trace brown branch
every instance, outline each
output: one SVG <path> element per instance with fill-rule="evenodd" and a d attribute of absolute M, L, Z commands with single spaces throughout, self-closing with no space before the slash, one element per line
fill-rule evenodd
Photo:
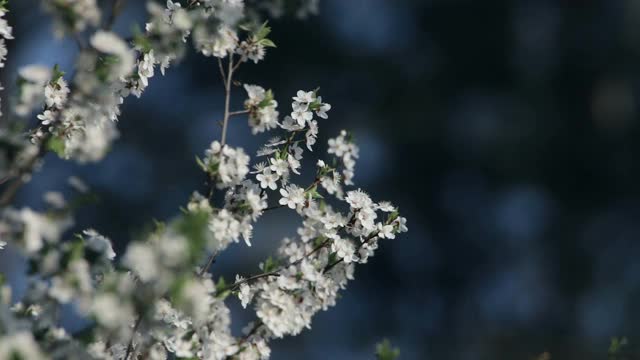
<path fill-rule="evenodd" d="M 199 274 L 200 276 L 204 276 L 209 270 L 212 265 L 214 264 L 219 252 L 215 251 L 209 256 L 209 258 L 206 264 L 201 270 Z"/>
<path fill-rule="evenodd" d="M 130 354 L 133 350 L 133 341 L 137 330 L 141 324 L 143 319 L 143 315 L 141 314 L 139 318 L 137 320 L 132 331 L 132 334 L 127 347 L 126 353 L 124 359 L 128 359 Z"/>
<path fill-rule="evenodd" d="M 229 113 L 229 116 L 234 116 L 239 115 L 246 114 L 250 113 L 250 110 L 241 110 L 239 111 L 234 111 Z"/>

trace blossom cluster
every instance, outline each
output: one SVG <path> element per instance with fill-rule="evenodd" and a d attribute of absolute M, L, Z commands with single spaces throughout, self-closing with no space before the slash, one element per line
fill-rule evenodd
<path fill-rule="evenodd" d="M 7 10 L 4 4 L 0 2 L 0 68 L 4 68 L 5 63 L 8 52 L 6 46 L 6 40 L 13 39 L 12 28 L 4 18 L 6 14 Z M 0 86 L 0 90 L 4 90 L 1 84 Z M 1 108 L 0 109 L 0 116 L 2 115 Z"/>
<path fill-rule="evenodd" d="M 143 32 L 137 32 L 129 43 L 109 29 L 111 20 L 104 20 L 95 0 L 44 0 L 45 9 L 54 15 L 56 34 L 79 36 L 94 28 L 77 59 L 74 74 L 70 79 L 57 66 L 51 69 L 33 65 L 20 69 L 16 114 L 26 117 L 37 111 L 38 126 L 30 132 L 31 144 L 16 142 L 15 149 L 2 154 L 10 169 L 0 173 L 21 182 L 26 181 L 46 149 L 80 162 L 101 160 L 118 135 L 116 124 L 124 98 L 130 95 L 141 96 L 159 67 L 161 73 L 185 55 L 188 36 L 199 54 L 218 58 L 226 92 L 222 139 L 213 141 L 196 162 L 207 178 L 206 188 L 195 190 L 181 213 L 129 242 L 123 254 L 116 254 L 109 238 L 92 229 L 69 236 L 76 204 L 92 194 L 87 185 L 75 177 L 69 180 L 75 198 L 67 200 L 58 192 L 45 193 L 46 210 L 10 207 L 10 193 L 0 192 L 0 250 L 9 245 L 28 259 L 30 275 L 26 292 L 17 302 L 12 302 L 12 290 L 0 275 L 0 359 L 204 359 L 267 359 L 271 356 L 270 340 L 296 334 L 309 327 L 315 314 L 334 306 L 340 293 L 354 277 L 355 265 L 367 263 L 382 239 L 392 239 L 407 230 L 406 220 L 390 202 L 377 202 L 354 184 L 358 148 L 347 130 L 327 142 L 327 153 L 315 162 L 313 182 L 304 184 L 297 180 L 303 161 L 318 146 L 319 124 L 329 118 L 330 107 L 315 90 L 300 90 L 291 99 L 291 111 L 281 119 L 274 93 L 258 85 L 242 84 L 247 95 L 243 110 L 229 111 L 233 73 L 243 64 L 260 62 L 273 45 L 267 23 L 248 20 L 259 10 L 277 11 L 276 2 L 246 3 L 241 0 L 190 0 L 184 4 L 168 0 L 165 8 L 149 1 L 150 19 Z M 257 275 L 236 275 L 234 282 L 215 281 L 210 272 L 214 260 L 230 246 L 243 240 L 248 247 L 252 245 L 254 225 L 266 211 L 286 211 L 301 219 L 296 232 L 283 240 L 276 254 L 259 264 Z M 228 144 L 224 135 L 229 117 L 246 115 L 252 134 L 270 131 L 276 133 L 256 154 L 254 161 L 244 149 Z M 228 305 L 236 296 L 243 308 L 253 310 L 255 317 L 238 336 L 231 332 L 232 317 Z M 87 323 L 81 331 L 70 333 L 60 326 L 59 308 L 69 304 Z M 299 16 L 316 10 L 317 1 L 303 1 Z M 0 35 L 9 40 L 12 29 L 2 21 L 0 13 Z M 0 129 L 0 136 L 12 139 L 7 129 Z"/>

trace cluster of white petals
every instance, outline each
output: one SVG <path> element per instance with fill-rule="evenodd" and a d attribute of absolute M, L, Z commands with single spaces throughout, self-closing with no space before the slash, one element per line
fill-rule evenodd
<path fill-rule="evenodd" d="M 265 89 L 257 85 L 251 85 L 245 84 L 244 87 L 247 93 L 248 97 L 244 104 L 249 114 L 249 124 L 254 135 L 269 130 L 276 128 L 278 125 L 278 119 L 279 113 L 277 110 L 277 101 L 273 99 L 273 95 L 271 91 L 265 91 Z"/>
<path fill-rule="evenodd" d="M 95 27 L 99 25 L 101 18 L 101 11 L 96 0 L 44 0 L 43 5 L 45 10 L 53 15 L 54 21 L 54 34 L 58 37 L 62 37 L 68 34 L 83 32 L 89 27 Z"/>
<path fill-rule="evenodd" d="M 12 31 L 12 27 L 8 23 L 6 19 L 4 18 L 6 14 L 6 10 L 0 6 L 0 68 L 4 68 L 6 59 L 8 52 L 6 46 L 6 40 L 13 39 Z M 1 84 L 0 85 L 0 90 L 4 90 Z M 2 114 L 0 106 L 0 117 Z"/>

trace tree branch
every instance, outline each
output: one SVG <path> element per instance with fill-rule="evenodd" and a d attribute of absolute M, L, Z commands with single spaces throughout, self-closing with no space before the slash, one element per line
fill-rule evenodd
<path fill-rule="evenodd" d="M 229 118 L 230 116 L 229 105 L 230 107 L 231 87 L 232 79 L 234 70 L 233 61 L 233 54 L 230 54 L 229 56 L 227 77 L 225 81 L 225 101 L 223 121 L 223 125 L 221 141 L 221 145 L 224 146 L 226 143 L 226 138 Z"/>
<path fill-rule="evenodd" d="M 113 0 L 110 14 L 107 20 L 103 26 L 104 30 L 110 30 L 113 26 L 117 17 L 121 12 L 123 8 L 126 1 L 127 0 Z"/>

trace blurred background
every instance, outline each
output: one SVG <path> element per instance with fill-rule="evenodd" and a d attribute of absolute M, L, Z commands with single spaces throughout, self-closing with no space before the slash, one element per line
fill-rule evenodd
<path fill-rule="evenodd" d="M 368 265 L 357 268 L 356 277 L 335 308 L 317 316 L 311 330 L 298 337 L 274 342 L 273 359 L 371 359 L 375 343 L 386 337 L 401 348 L 401 359 L 532 359 L 546 351 L 555 359 L 604 359 L 611 336 L 628 336 L 632 345 L 640 342 L 640 167 L 640 1 L 630 0 L 518 0 L 506 1 L 442 0 L 321 0 L 319 15 L 303 21 L 287 18 L 271 21 L 277 48 L 269 51 L 264 63 L 241 66 L 237 80 L 273 89 L 284 115 L 296 90 L 320 87 L 323 99 L 333 105 L 329 119 L 320 123 L 319 148 L 307 160 L 310 165 L 324 150 L 327 140 L 344 128 L 352 130 L 362 150 L 355 181 L 379 200 L 392 200 L 407 218 L 410 232 L 394 240 L 382 242 L 381 250 Z M 223 93 L 215 60 L 191 53 L 181 64 L 156 77 L 141 99 L 128 98 L 119 125 L 121 136 L 106 159 L 97 165 L 73 165 L 49 155 L 43 168 L 19 195 L 18 204 L 41 209 L 44 190 L 68 191 L 65 180 L 74 173 L 90 184 L 102 200 L 79 211 L 75 231 L 92 226 L 112 239 L 121 254 L 130 238 L 153 220 L 172 218 L 194 189 L 203 189 L 203 178 L 194 161 L 220 133 Z M 54 41 L 49 20 L 34 0 L 11 1 L 9 18 L 17 39 L 9 43 L 9 60 L 0 77 L 9 95 L 18 68 L 29 63 L 56 64 L 71 73 L 77 48 L 71 40 Z M 267 213 L 258 224 L 253 247 L 233 245 L 213 267 L 213 276 L 256 273 L 256 264 L 274 250 L 283 236 L 296 234 L 297 218 L 284 210 Z M 253 153 L 270 135 L 251 137 L 245 120 L 233 119 L 228 142 Z M 0 272 L 9 274 L 18 294 L 24 286 L 24 265 L 10 248 L 0 256 Z M 133 24 L 145 21 L 144 1 L 130 0 L 114 29 L 125 36 Z M 232 299 L 236 329 L 249 317 Z M 246 94 L 239 87 L 234 91 L 233 108 L 239 109 Z M 77 325 L 70 315 L 67 327 Z"/>

